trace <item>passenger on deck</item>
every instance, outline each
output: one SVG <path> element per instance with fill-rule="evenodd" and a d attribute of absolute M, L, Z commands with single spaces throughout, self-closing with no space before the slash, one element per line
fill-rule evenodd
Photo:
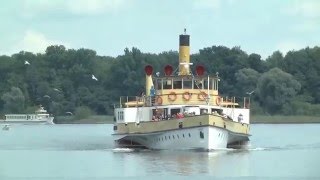
<path fill-rule="evenodd" d="M 151 86 L 150 91 L 150 96 L 154 97 L 156 93 L 154 87 L 155 86 Z"/>
<path fill-rule="evenodd" d="M 179 119 L 184 118 L 184 115 L 181 113 L 177 113 L 177 118 Z"/>
<path fill-rule="evenodd" d="M 219 114 L 218 115 L 217 111 L 215 111 L 211 114 L 216 115 L 218 116 Z"/>
<path fill-rule="evenodd" d="M 238 122 L 240 122 L 240 124 L 243 120 L 243 115 L 240 113 L 238 117 Z"/>

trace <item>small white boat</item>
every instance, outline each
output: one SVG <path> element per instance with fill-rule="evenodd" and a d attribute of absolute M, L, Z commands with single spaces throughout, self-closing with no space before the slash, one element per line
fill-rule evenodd
<path fill-rule="evenodd" d="M 54 124 L 53 120 L 54 118 L 54 117 L 47 113 L 47 111 L 40 105 L 39 109 L 36 110 L 34 114 L 7 114 L 5 115 L 5 119 L 0 121 L 0 123 L 4 123 L 8 124 L 8 123 L 27 124 Z"/>

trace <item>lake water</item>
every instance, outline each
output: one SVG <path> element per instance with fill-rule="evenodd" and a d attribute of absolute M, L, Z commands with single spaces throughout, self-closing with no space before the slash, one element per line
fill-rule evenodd
<path fill-rule="evenodd" d="M 320 124 L 283 124 L 271 125 L 257 124 L 251 126 L 251 147 L 246 150 L 234 150 L 230 149 L 208 152 L 182 151 L 131 151 L 127 149 L 114 149 L 111 136 L 112 130 L 112 125 L 96 125 L 13 125 L 9 131 L 0 130 L 0 180 L 31 179 L 29 180 L 39 179 L 43 180 L 50 179 L 74 179 L 81 180 L 125 178 L 142 179 L 213 179 L 259 179 L 302 179 L 307 178 L 320 179 Z"/>

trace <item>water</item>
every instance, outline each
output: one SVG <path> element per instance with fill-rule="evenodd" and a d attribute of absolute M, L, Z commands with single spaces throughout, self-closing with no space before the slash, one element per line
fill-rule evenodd
<path fill-rule="evenodd" d="M 320 161 L 320 124 L 306 124 L 282 125 L 251 125 L 251 147 L 246 150 L 236 150 L 228 149 L 209 152 L 181 151 L 152 151 L 148 150 L 140 151 L 134 151 L 130 149 L 114 149 L 111 136 L 113 125 L 13 125 L 9 131 L 0 131 L 0 180 L 35 179 L 75 179 L 80 180 L 125 178 L 142 179 L 183 179 L 224 179 L 292 179 L 311 178 L 320 179 L 319 165 Z"/>

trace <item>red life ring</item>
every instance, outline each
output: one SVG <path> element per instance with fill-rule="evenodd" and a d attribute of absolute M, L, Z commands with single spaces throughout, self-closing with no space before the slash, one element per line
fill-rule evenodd
<path fill-rule="evenodd" d="M 217 96 L 216 99 L 216 105 L 218 105 L 218 107 L 221 103 L 222 99 L 220 96 Z"/>
<path fill-rule="evenodd" d="M 157 96 L 156 101 L 158 105 L 161 105 L 163 101 L 161 97 L 159 96 Z"/>
<path fill-rule="evenodd" d="M 175 101 L 177 97 L 176 93 L 174 92 L 170 92 L 172 93 L 168 94 L 168 100 L 171 101 Z"/>
<path fill-rule="evenodd" d="M 204 100 L 206 99 L 208 95 L 204 92 L 202 92 L 198 94 L 198 99 L 203 101 Z"/>
<path fill-rule="evenodd" d="M 188 92 L 184 92 L 182 96 L 184 100 L 188 101 L 192 98 L 191 97 L 192 94 Z"/>

